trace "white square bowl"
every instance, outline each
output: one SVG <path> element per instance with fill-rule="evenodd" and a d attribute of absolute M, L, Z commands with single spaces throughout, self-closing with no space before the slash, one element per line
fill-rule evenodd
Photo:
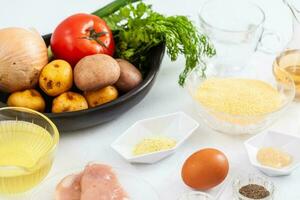
<path fill-rule="evenodd" d="M 182 112 L 178 112 L 174 113 L 138 121 L 134 124 L 121 135 L 116 141 L 112 143 L 111 147 L 125 159 L 130 162 L 135 163 L 154 163 L 170 155 L 175 152 L 178 147 L 198 128 L 199 124 L 193 119 L 184 113 Z M 173 139 L 177 142 L 175 147 L 169 149 L 137 156 L 135 156 L 131 153 L 136 145 L 145 138 L 152 137 L 154 136 L 163 136 L 168 137 Z"/>
<path fill-rule="evenodd" d="M 272 131 L 269 131 L 264 133 L 257 135 L 251 138 L 245 142 L 245 146 L 248 153 L 249 159 L 252 165 L 254 166 L 264 173 L 269 176 L 278 176 L 289 175 L 295 169 L 300 166 L 300 138 L 295 136 L 290 135 Z M 256 155 L 257 157 L 258 150 L 263 147 L 275 147 L 280 149 L 288 153 L 292 156 L 293 160 L 292 164 L 288 166 L 281 169 L 278 169 L 261 165 L 257 160 Z"/>

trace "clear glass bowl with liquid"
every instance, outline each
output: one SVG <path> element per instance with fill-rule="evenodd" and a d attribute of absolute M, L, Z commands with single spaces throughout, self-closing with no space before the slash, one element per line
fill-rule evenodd
<path fill-rule="evenodd" d="M 275 60 L 273 64 L 273 71 L 274 75 L 279 77 L 282 73 L 279 72 L 283 71 L 281 69 L 287 70 L 286 71 L 290 74 L 294 81 L 296 89 L 296 94 L 295 99 L 296 101 L 300 101 L 300 49 L 296 49 L 292 50 L 288 50 L 281 53 Z"/>
<path fill-rule="evenodd" d="M 25 108 L 5 107 L 0 109 L 0 196 L 2 195 L 22 193 L 31 189 L 42 181 L 47 175 L 52 165 L 55 151 L 59 140 L 59 133 L 54 123 L 41 113 Z"/>

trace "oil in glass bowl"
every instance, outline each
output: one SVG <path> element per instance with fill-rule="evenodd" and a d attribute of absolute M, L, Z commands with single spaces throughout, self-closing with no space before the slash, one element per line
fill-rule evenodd
<path fill-rule="evenodd" d="M 29 190 L 41 182 L 48 173 L 51 168 L 53 161 L 53 154 L 58 141 L 58 132 L 54 124 L 47 118 L 41 114 L 31 110 L 20 108 L 2 108 L 0 111 L 0 194 L 14 194 L 24 192 Z"/>

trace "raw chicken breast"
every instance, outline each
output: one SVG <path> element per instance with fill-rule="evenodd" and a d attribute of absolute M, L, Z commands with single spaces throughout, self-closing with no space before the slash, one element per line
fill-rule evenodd
<path fill-rule="evenodd" d="M 119 183 L 119 182 L 116 176 L 111 167 L 101 164 L 91 164 L 85 167 L 81 181 L 81 196 L 80 200 L 128 200 L 128 196 Z"/>
<path fill-rule="evenodd" d="M 55 200 L 80 200 L 81 191 L 80 180 L 81 182 L 82 173 L 78 173 L 80 174 L 73 174 L 68 176 L 61 180 L 61 181 L 56 187 Z"/>

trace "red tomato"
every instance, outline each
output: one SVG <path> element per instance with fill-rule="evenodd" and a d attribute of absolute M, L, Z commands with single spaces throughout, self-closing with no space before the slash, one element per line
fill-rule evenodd
<path fill-rule="evenodd" d="M 115 44 L 113 38 L 112 32 L 107 25 L 106 22 L 97 16 L 89 14 L 76 14 L 69 17 L 60 23 L 56 28 L 52 35 L 51 40 L 51 48 L 55 58 L 65 60 L 73 66 L 82 58 L 88 55 L 97 54 L 107 54 L 113 56 L 115 48 Z"/>
<path fill-rule="evenodd" d="M 207 149 L 203 149 L 191 155 L 185 162 L 182 168 L 182 178 L 185 184 L 195 189 L 206 190 L 214 187 L 221 183 L 226 177 L 228 173 L 229 168 L 229 164 L 227 159 L 225 155 L 220 151 L 216 149 L 208 148 Z"/>

